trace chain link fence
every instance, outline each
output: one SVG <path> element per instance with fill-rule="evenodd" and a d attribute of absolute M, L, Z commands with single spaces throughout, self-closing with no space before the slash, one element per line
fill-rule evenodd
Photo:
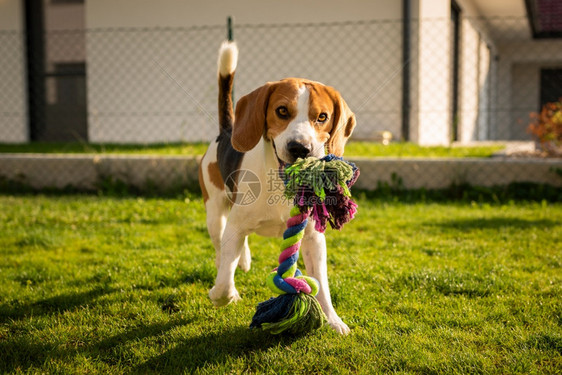
<path fill-rule="evenodd" d="M 412 19 L 407 27 L 401 19 L 327 23 L 287 24 L 235 24 L 231 30 L 241 52 L 235 82 L 234 100 L 267 82 L 293 76 L 319 81 L 338 89 L 356 115 L 358 124 L 351 141 L 377 142 L 391 137 L 393 142 L 407 141 L 423 146 L 440 145 L 456 147 L 498 143 L 508 145 L 502 157 L 476 161 L 448 159 L 432 160 L 410 159 L 407 152 L 397 159 L 378 159 L 365 166 L 361 186 L 367 188 L 401 184 L 408 188 L 441 188 L 451 183 L 506 184 L 515 181 L 531 181 L 561 186 L 560 159 L 522 158 L 520 154 L 508 156 L 512 146 L 525 147 L 531 154 L 535 144 L 527 130 L 532 112 L 538 112 L 542 105 L 562 98 L 562 41 L 554 39 L 533 40 L 527 18 L 467 18 L 454 16 L 449 19 Z M 209 142 L 218 134 L 217 107 L 216 61 L 218 47 L 227 35 L 226 25 L 178 28 L 118 28 L 48 31 L 45 35 L 39 61 L 25 62 L 25 35 L 15 31 L 0 31 L 0 53 L 4 69 L 0 69 L 0 144 L 25 143 L 49 142 L 136 144 L 140 145 Z M 12 171 L 5 152 L 0 174 L 7 179 L 28 174 L 21 165 Z M 146 178 L 150 180 L 152 167 L 162 176 L 161 161 L 146 164 Z M 44 181 L 50 181 L 47 174 L 73 174 L 67 166 L 57 170 L 45 170 Z M 182 167 L 169 173 L 187 173 Z M 12 74 L 28 70 L 30 79 L 24 74 Z M 359 155 L 376 158 L 377 154 Z"/>

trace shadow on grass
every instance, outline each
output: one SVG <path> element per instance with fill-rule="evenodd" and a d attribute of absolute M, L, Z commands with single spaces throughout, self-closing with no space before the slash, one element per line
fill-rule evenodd
<path fill-rule="evenodd" d="M 70 363 L 77 356 L 94 358 L 110 365 L 118 365 L 122 359 L 118 349 L 129 342 L 135 342 L 149 337 L 160 336 L 176 327 L 190 323 L 190 320 L 180 319 L 172 321 L 147 325 L 143 324 L 130 330 L 109 337 L 101 341 L 86 345 L 82 339 L 69 345 L 68 341 L 65 345 L 54 342 L 42 343 L 31 337 L 20 336 L 0 342 L 0 351 L 3 357 L 0 361 L 0 373 L 18 371 L 25 371 L 35 367 L 39 367 L 45 363 L 54 361 Z"/>
<path fill-rule="evenodd" d="M 228 362 L 230 358 L 250 357 L 259 352 L 265 351 L 272 347 L 286 345 L 302 337 L 282 335 L 275 336 L 260 330 L 251 330 L 246 326 L 238 326 L 226 330 L 203 333 L 185 340 L 173 348 L 155 357 L 132 369 L 131 373 L 193 373 L 205 367 L 224 364 Z M 260 372 L 259 368 L 248 368 L 247 372 Z"/>
<path fill-rule="evenodd" d="M 0 305 L 0 323 L 6 323 L 12 320 L 19 320 L 34 316 L 46 315 L 53 313 L 59 313 L 75 309 L 90 303 L 100 296 L 113 293 L 115 289 L 105 286 L 99 286 L 83 292 L 75 292 L 63 294 L 27 303 L 12 302 L 8 303 L 4 303 Z"/>
<path fill-rule="evenodd" d="M 123 365 L 123 349 L 132 343 L 136 343 L 149 338 L 165 338 L 173 328 L 191 323 L 190 319 L 181 318 L 166 322 L 161 322 L 147 325 L 143 324 L 99 341 L 89 344 L 81 339 L 71 344 L 67 341 L 65 346 L 55 342 L 37 342 L 35 338 L 22 335 L 0 342 L 0 352 L 2 356 L 0 363 L 0 373 L 18 371 L 25 372 L 48 363 L 59 362 L 71 363 L 75 357 L 90 358 L 118 368 Z M 127 373 L 192 373 L 204 367 L 227 363 L 229 358 L 246 357 L 279 345 L 287 345 L 300 337 L 272 336 L 262 331 L 254 331 L 245 326 L 238 326 L 226 330 L 203 333 L 181 341 L 172 348 L 132 368 L 126 369 Z M 250 369 L 255 372 L 260 369 Z"/>
<path fill-rule="evenodd" d="M 547 219 L 525 220 L 527 219 L 495 217 L 497 218 L 459 219 L 441 222 L 428 222 L 423 225 L 435 227 L 440 227 L 450 229 L 466 230 L 489 229 L 511 228 L 516 229 L 529 229 L 534 227 L 543 228 L 550 228 L 561 224 L 552 220 Z"/>

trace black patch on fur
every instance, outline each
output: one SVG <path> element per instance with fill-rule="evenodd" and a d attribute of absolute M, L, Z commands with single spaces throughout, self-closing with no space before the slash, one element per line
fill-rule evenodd
<path fill-rule="evenodd" d="M 226 130 L 222 130 L 216 140 L 218 144 L 217 151 L 217 158 L 218 164 L 223 180 L 230 190 L 233 192 L 235 191 L 234 181 L 237 181 L 238 177 L 237 171 L 239 170 L 243 158 L 245 154 L 234 149 L 231 143 L 231 131 Z M 230 176 L 233 178 L 228 178 Z M 231 176 L 235 172 L 235 174 Z"/>
<path fill-rule="evenodd" d="M 231 143 L 232 129 L 234 121 L 234 117 L 232 97 L 232 90 L 234 73 L 224 77 L 219 75 L 218 84 L 219 88 L 218 103 L 218 113 L 219 117 L 220 133 L 216 140 L 218 144 L 217 149 L 217 160 L 220 172 L 224 182 L 231 192 L 235 192 L 235 182 L 238 178 L 238 173 L 232 174 L 239 170 L 244 153 L 238 151 L 233 148 Z"/>

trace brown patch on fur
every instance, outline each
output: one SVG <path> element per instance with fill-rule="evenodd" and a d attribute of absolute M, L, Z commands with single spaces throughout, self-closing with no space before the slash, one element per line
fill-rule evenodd
<path fill-rule="evenodd" d="M 219 167 L 217 162 L 210 162 L 208 166 L 208 170 L 209 176 L 211 183 L 219 189 L 222 190 L 224 189 L 224 184 L 223 179 L 221 175 Z"/>
<path fill-rule="evenodd" d="M 259 141 L 265 132 L 268 139 L 274 138 L 285 129 L 293 118 L 297 111 L 297 107 L 298 89 L 303 80 L 291 78 L 280 81 L 267 83 L 263 86 L 244 96 L 237 101 L 235 119 L 232 136 L 232 144 L 235 149 L 241 152 L 246 152 L 253 148 Z M 285 106 L 292 115 L 285 119 L 281 119 L 276 115 L 275 110 L 281 106 Z"/>
<path fill-rule="evenodd" d="M 232 98 L 232 89 L 233 85 L 234 73 L 230 74 L 223 78 L 219 73 L 218 84 L 219 89 L 218 102 L 218 109 L 219 123 L 221 132 L 225 131 L 230 132 L 232 129 L 232 125 L 234 121 L 234 116 Z"/>
<path fill-rule="evenodd" d="M 330 94 L 331 88 L 323 85 L 312 82 L 306 84 L 310 93 L 309 104 L 309 120 L 314 127 L 316 139 L 321 143 L 325 143 L 329 140 L 331 131 L 334 127 L 334 114 L 335 110 L 334 103 Z M 321 113 L 325 113 L 328 117 L 328 120 L 323 123 L 316 122 Z"/>
<path fill-rule="evenodd" d="M 209 198 L 209 195 L 204 183 L 202 167 L 202 161 L 199 165 L 198 172 L 199 184 L 202 192 L 204 203 L 206 203 Z"/>
<path fill-rule="evenodd" d="M 269 105 L 267 109 L 267 138 L 271 140 L 275 138 L 286 129 L 290 122 L 294 120 L 298 110 L 298 91 L 300 86 L 302 86 L 302 80 L 298 79 L 289 78 L 276 83 L 269 100 Z M 282 107 L 280 106 L 286 107 L 289 113 L 288 118 L 284 119 L 279 117 L 276 113 L 277 108 Z"/>
<path fill-rule="evenodd" d="M 327 93 L 332 100 L 334 109 L 330 134 L 327 144 L 328 151 L 338 156 L 343 156 L 344 148 L 348 138 L 350 137 L 356 125 L 356 121 L 355 116 L 337 90 L 330 87 L 325 87 Z"/>
<path fill-rule="evenodd" d="M 238 151 L 244 153 L 254 148 L 264 134 L 265 124 L 265 115 L 267 108 L 272 84 L 268 83 L 239 99 L 236 105 L 235 114 L 235 120 L 233 126 L 231 141 L 233 148 Z"/>

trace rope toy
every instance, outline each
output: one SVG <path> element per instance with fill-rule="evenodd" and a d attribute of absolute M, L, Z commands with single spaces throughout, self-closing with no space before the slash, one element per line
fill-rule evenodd
<path fill-rule="evenodd" d="M 278 260 L 279 264 L 267 277 L 266 284 L 278 297 L 259 303 L 249 328 L 260 328 L 273 334 L 285 332 L 295 335 L 307 332 L 321 327 L 326 321 L 326 317 L 315 297 L 320 289 L 319 282 L 312 277 L 303 275 L 297 267 L 301 242 L 310 216 L 314 221 L 316 230 L 322 233 L 326 230 L 328 223 L 334 229 L 341 229 L 343 225 L 352 219 L 357 211 L 357 205 L 351 198 L 350 188 L 358 178 L 359 170 L 353 163 L 345 161 L 339 157 L 330 154 L 320 159 L 312 157 L 298 160 L 293 164 L 286 167 L 284 173 L 285 197 L 294 201 L 281 244 L 281 253 Z"/>

